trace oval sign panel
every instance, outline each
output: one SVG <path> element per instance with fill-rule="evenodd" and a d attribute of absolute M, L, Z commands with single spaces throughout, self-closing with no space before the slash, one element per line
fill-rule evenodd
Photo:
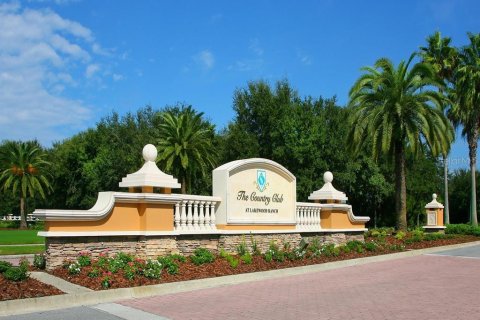
<path fill-rule="evenodd" d="M 265 159 L 256 158 L 233 161 L 225 164 L 213 170 L 213 196 L 221 196 L 222 200 L 216 212 L 217 224 L 232 225 L 238 224 L 245 225 L 252 225 L 261 224 L 276 225 L 295 224 L 296 186 L 296 179 L 288 170 L 276 162 Z"/>

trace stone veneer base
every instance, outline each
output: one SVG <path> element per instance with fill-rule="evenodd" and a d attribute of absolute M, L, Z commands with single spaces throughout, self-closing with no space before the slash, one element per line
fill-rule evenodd
<path fill-rule="evenodd" d="M 292 248 L 298 247 L 303 238 L 307 243 L 316 238 L 322 243 L 332 243 L 340 245 L 353 240 L 364 241 L 363 231 L 347 231 L 338 233 L 326 232 L 276 233 L 252 234 L 203 234 L 168 236 L 99 236 L 77 237 L 46 237 L 46 270 L 51 270 L 62 265 L 65 260 L 75 260 L 82 251 L 87 251 L 95 258 L 103 252 L 107 252 L 111 255 L 120 252 L 129 253 L 141 258 L 152 258 L 173 253 L 180 253 L 184 255 L 191 255 L 196 248 L 203 247 L 215 252 L 222 248 L 228 252 L 235 253 L 238 246 L 244 242 L 250 250 L 254 242 L 261 252 L 265 252 L 272 241 L 281 246 L 285 243 L 289 243 Z"/>

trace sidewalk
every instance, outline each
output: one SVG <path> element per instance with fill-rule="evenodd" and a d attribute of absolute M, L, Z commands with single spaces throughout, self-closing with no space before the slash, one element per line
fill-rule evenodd
<path fill-rule="evenodd" d="M 474 258 L 480 251 L 480 242 L 436 248 L 295 268 L 150 286 L 94 292 L 77 293 L 60 296 L 0 302 L 0 314 L 4 315 L 81 306 L 74 308 L 10 317 L 0 319 L 67 319 L 64 312 L 68 309 L 74 319 L 129 319 L 127 313 L 135 319 L 290 319 L 294 318 L 313 319 L 471 319 L 471 315 L 478 313 L 477 300 L 477 289 L 480 285 L 480 276 L 477 271 L 480 267 L 480 259 Z M 98 312 L 103 316 L 86 317 Z M 444 307 L 448 301 L 449 309 Z"/>

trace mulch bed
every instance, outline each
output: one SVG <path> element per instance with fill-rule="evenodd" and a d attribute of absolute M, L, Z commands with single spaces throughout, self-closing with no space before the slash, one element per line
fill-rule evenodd
<path fill-rule="evenodd" d="M 38 281 L 32 278 L 29 278 L 23 281 L 17 282 L 7 280 L 0 274 L 0 301 L 18 299 L 31 298 L 63 294 L 63 292 L 56 288 Z"/>
<path fill-rule="evenodd" d="M 338 256 L 325 257 L 324 256 L 299 260 L 278 262 L 274 261 L 270 262 L 266 262 L 262 256 L 253 256 L 252 264 L 244 264 L 242 261 L 236 268 L 232 268 L 226 260 L 219 257 L 212 263 L 196 266 L 187 259 L 187 262 L 179 263 L 179 272 L 175 275 L 168 274 L 165 270 L 162 272 L 161 279 L 149 279 L 139 276 L 132 280 L 124 279 L 123 270 L 111 275 L 112 282 L 110 288 L 122 288 L 190 280 L 246 273 L 302 266 L 325 263 L 335 261 L 359 258 L 398 252 L 394 250 L 383 249 L 373 252 L 365 251 L 361 253 L 354 252 L 342 253 Z M 66 269 L 62 268 L 55 269 L 51 273 L 70 282 L 95 290 L 103 290 L 101 285 L 102 277 L 91 278 L 87 275 L 92 267 L 84 267 L 79 275 L 70 275 Z M 417 242 L 405 245 L 405 250 L 410 250 L 419 249 L 463 243 L 467 242 L 478 241 L 479 237 L 469 236 L 457 236 L 454 238 Z M 403 242 L 392 237 L 388 237 L 386 241 L 390 244 L 403 244 Z"/>

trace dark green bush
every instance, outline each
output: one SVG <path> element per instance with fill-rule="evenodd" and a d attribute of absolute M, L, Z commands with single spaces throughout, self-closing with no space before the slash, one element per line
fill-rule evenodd
<path fill-rule="evenodd" d="M 474 227 L 473 225 L 467 224 L 450 224 L 446 226 L 445 233 L 448 234 L 456 234 L 469 235 L 480 236 L 480 227 Z"/>
<path fill-rule="evenodd" d="M 191 258 L 190 259 L 195 265 L 199 265 L 212 262 L 216 259 L 215 258 L 214 254 L 207 249 L 205 248 L 199 248 L 195 250 L 193 255 L 189 257 Z"/>
<path fill-rule="evenodd" d="M 364 245 L 364 246 L 367 251 L 371 251 L 372 252 L 377 250 L 378 249 L 378 245 L 374 242 L 366 242 Z"/>
<path fill-rule="evenodd" d="M 46 260 L 44 255 L 42 254 L 38 254 L 40 255 L 35 254 L 33 260 L 33 264 L 36 268 L 41 269 L 45 269 L 46 265 Z"/>
<path fill-rule="evenodd" d="M 10 262 L 4 261 L 0 261 L 0 273 L 3 273 L 12 267 L 12 264 Z"/>
<path fill-rule="evenodd" d="M 173 256 L 165 256 L 161 257 L 158 257 L 157 260 L 161 263 L 163 270 L 164 268 L 167 272 L 168 273 L 173 275 L 178 273 L 179 267 L 178 265 L 172 257 Z"/>
<path fill-rule="evenodd" d="M 9 280 L 19 282 L 17 281 L 22 281 L 28 278 L 29 277 L 28 272 L 28 262 L 26 263 L 22 262 L 19 267 L 13 267 L 13 266 L 6 270 L 3 274 L 6 279 Z"/>

